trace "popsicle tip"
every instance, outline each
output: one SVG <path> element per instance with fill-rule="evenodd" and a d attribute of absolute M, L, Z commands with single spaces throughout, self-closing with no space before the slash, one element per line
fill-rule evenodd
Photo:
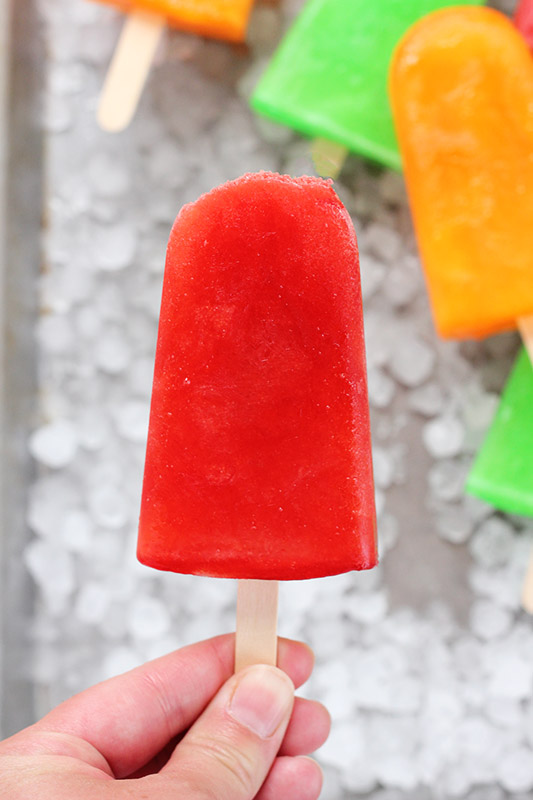
<path fill-rule="evenodd" d="M 467 29 L 462 30 L 462 26 L 473 27 L 482 26 L 488 32 L 492 30 L 499 32 L 503 30 L 517 34 L 510 19 L 503 13 L 497 9 L 482 5 L 454 5 L 436 9 L 430 13 L 416 20 L 407 30 L 397 43 L 392 56 L 390 74 L 394 73 L 396 62 L 401 61 L 416 63 L 419 59 L 419 52 L 410 48 L 414 44 L 440 40 L 443 46 L 448 46 L 449 40 L 443 35 L 446 30 L 452 30 L 454 35 L 467 35 Z"/>
<path fill-rule="evenodd" d="M 133 115 L 135 109 L 128 109 L 126 114 L 124 107 L 120 108 L 110 108 L 106 102 L 101 102 L 97 111 L 97 123 L 102 130 L 109 133 L 118 133 L 126 129 L 131 122 Z"/>
<path fill-rule="evenodd" d="M 317 173 L 320 177 L 325 178 L 337 179 L 341 171 L 349 151 L 345 146 L 327 139 L 318 138 L 312 141 L 311 150 L 311 154 L 314 166 Z"/>

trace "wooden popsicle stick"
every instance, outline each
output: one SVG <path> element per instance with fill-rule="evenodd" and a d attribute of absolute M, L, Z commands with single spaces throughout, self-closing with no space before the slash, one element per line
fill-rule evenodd
<path fill-rule="evenodd" d="M 348 148 L 343 145 L 337 143 L 323 138 L 317 138 L 312 142 L 311 149 L 311 155 L 317 173 L 320 177 L 337 179 L 348 154 Z"/>
<path fill-rule="evenodd" d="M 235 664 L 235 673 L 250 665 L 258 664 L 277 665 L 277 625 L 278 603 L 278 581 L 240 580 L 238 584 Z"/>
<path fill-rule="evenodd" d="M 518 318 L 517 324 L 525 347 L 533 365 L 533 315 Z"/>
<path fill-rule="evenodd" d="M 161 16 L 143 12 L 133 12 L 128 15 L 104 83 L 97 113 L 97 119 L 101 128 L 110 132 L 118 132 L 127 127 L 134 114 L 149 72 L 158 45 L 166 25 L 165 19 Z"/>
<path fill-rule="evenodd" d="M 521 600 L 522 606 L 527 613 L 533 614 L 533 552 L 532 550 L 530 557 L 522 589 Z"/>

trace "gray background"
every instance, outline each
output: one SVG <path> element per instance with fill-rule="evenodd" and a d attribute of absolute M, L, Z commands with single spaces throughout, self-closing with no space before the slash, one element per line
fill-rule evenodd
<path fill-rule="evenodd" d="M 235 591 L 231 582 L 158 574 L 135 564 L 134 549 L 150 385 L 164 253 L 170 225 L 180 206 L 220 182 L 251 170 L 270 169 L 296 174 L 312 172 L 308 141 L 252 115 L 246 103 L 252 87 L 301 1 L 287 0 L 279 5 L 257 4 L 245 49 L 173 32 L 166 36 L 132 127 L 116 137 L 100 132 L 95 124 L 96 99 L 123 19 L 111 9 L 81 0 L 18 0 L 9 23 L 0 27 L 10 38 L 2 85 L 2 387 L 3 468 L 2 473 L 2 730 L 7 736 L 77 690 L 175 647 L 233 627 Z M 441 342 L 434 333 L 401 177 L 349 157 L 336 188 L 353 217 L 360 245 L 382 565 L 373 572 L 282 586 L 280 632 L 310 641 L 317 653 L 317 670 L 307 692 L 329 704 L 335 721 L 331 740 L 319 756 L 327 774 L 323 798 L 356 797 L 370 792 L 381 797 L 499 797 L 533 790 L 533 629 L 519 606 L 519 589 L 533 539 L 532 522 L 499 514 L 463 494 L 462 482 L 485 433 L 520 342 L 514 333 L 478 343 Z"/>

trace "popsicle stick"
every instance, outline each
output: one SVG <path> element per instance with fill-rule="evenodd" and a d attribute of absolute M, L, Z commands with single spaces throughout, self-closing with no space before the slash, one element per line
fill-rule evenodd
<path fill-rule="evenodd" d="M 320 177 L 337 179 L 348 154 L 348 150 L 345 146 L 329 140 L 321 138 L 317 138 L 312 142 L 311 149 L 311 153 L 314 165 L 317 173 Z"/>
<path fill-rule="evenodd" d="M 235 672 L 254 664 L 277 665 L 277 624 L 278 602 L 278 581 L 240 580 L 238 584 L 236 641 L 235 664 Z"/>
<path fill-rule="evenodd" d="M 517 324 L 525 347 L 533 365 L 533 315 L 518 318 Z"/>
<path fill-rule="evenodd" d="M 525 611 L 530 614 L 533 614 L 533 550 L 532 550 L 529 561 L 522 589 L 522 593 L 521 597 L 522 605 Z"/>
<path fill-rule="evenodd" d="M 102 129 L 111 132 L 118 132 L 127 127 L 134 114 L 149 72 L 158 45 L 166 25 L 165 19 L 157 15 L 143 12 L 133 12 L 128 15 L 104 83 L 97 114 L 98 122 Z"/>

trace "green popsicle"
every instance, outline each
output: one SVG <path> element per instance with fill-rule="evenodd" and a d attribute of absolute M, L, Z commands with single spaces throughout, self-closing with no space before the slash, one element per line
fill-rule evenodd
<path fill-rule="evenodd" d="M 316 0 L 309 1 L 279 48 L 252 96 L 251 103 L 255 110 L 312 138 L 321 138 L 338 143 L 351 151 L 399 170 L 401 162 L 388 99 L 387 82 L 389 64 L 395 46 L 407 29 L 419 18 L 437 9 L 456 4 L 445 0 Z M 482 0 L 463 0 L 463 5 L 480 5 Z"/>
<path fill-rule="evenodd" d="M 510 513 L 528 516 L 533 516 L 533 369 L 525 349 L 519 356 L 506 386 L 497 412 L 491 427 L 467 480 L 466 490 L 502 510 Z"/>

